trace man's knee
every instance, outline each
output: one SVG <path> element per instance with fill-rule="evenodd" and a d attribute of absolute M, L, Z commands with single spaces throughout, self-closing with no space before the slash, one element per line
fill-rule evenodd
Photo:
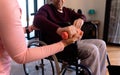
<path fill-rule="evenodd" d="M 94 59 L 98 57 L 99 56 L 99 52 L 98 48 L 94 45 L 90 44 L 92 45 L 88 45 L 90 46 L 83 49 L 80 49 L 79 53 L 78 53 L 81 59 L 93 58 Z"/>
<path fill-rule="evenodd" d="M 105 48 L 106 50 L 106 45 L 105 41 L 101 40 L 96 41 L 99 43 L 99 47 Z"/>
<path fill-rule="evenodd" d="M 93 45 L 91 50 L 90 55 L 93 59 L 95 59 L 99 57 L 99 51 L 96 45 Z"/>

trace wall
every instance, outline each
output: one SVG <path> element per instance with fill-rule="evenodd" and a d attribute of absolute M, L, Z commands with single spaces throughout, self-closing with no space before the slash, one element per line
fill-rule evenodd
<path fill-rule="evenodd" d="M 105 8 L 106 0 L 66 0 L 65 6 L 69 7 L 76 10 L 74 11 L 77 11 L 77 9 L 82 9 L 83 13 L 86 15 L 88 20 L 90 19 L 90 16 L 88 14 L 88 10 L 92 8 L 95 9 L 96 13 L 95 16 L 95 20 L 99 20 L 100 21 L 99 32 L 99 38 L 102 39 L 103 37 L 104 22 L 105 12 Z"/>

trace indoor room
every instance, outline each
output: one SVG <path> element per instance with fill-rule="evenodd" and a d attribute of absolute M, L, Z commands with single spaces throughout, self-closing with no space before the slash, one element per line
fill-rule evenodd
<path fill-rule="evenodd" d="M 80 35 L 83 35 L 82 39 L 96 39 L 103 40 L 106 44 L 106 57 L 108 57 L 105 63 L 106 65 L 107 72 L 106 75 L 113 75 L 120 74 L 119 70 L 120 72 L 120 57 L 119 59 L 120 51 L 120 8 L 120 0 L 65 0 L 65 2 L 64 6 L 68 8 L 69 8 L 76 13 L 78 13 L 78 9 L 80 9 L 80 11 L 85 17 L 85 22 L 81 28 L 81 29 L 84 33 Z M 19 64 L 12 60 L 11 65 L 11 74 L 9 75 L 94 75 L 91 73 L 91 69 L 90 69 L 86 66 L 81 64 L 81 58 L 79 61 L 77 56 L 77 58 L 75 58 L 71 59 L 74 61 L 74 59 L 75 59 L 75 62 L 70 62 L 70 64 L 64 60 L 70 61 L 72 61 L 67 59 L 70 59 L 72 55 L 68 56 L 68 58 L 62 54 L 57 56 L 53 55 L 44 59 L 39 60 L 28 63 L 23 64 Z M 35 16 L 41 7 L 42 7 L 46 4 L 50 4 L 52 0 L 17 0 L 22 10 L 21 23 L 22 21 L 22 27 L 28 27 L 33 25 L 33 21 Z M 44 43 L 42 39 L 42 35 L 41 30 L 34 30 L 31 32 L 30 32 L 26 30 L 25 36 L 28 47 L 32 47 L 41 46 L 47 45 L 45 41 Z M 62 35 L 63 40 L 67 35 L 67 39 L 69 37 L 68 33 Z M 65 22 L 64 22 L 64 24 L 70 24 L 66 26 L 69 26 L 73 24 Z M 76 55 L 73 51 L 73 53 L 66 52 L 66 53 L 71 54 Z M 51 28 L 52 27 L 48 27 L 48 33 L 49 31 L 50 33 L 49 28 Z M 66 59 L 62 60 L 63 56 Z M 50 38 L 53 36 L 51 34 L 51 37 L 47 37 Z M 44 33 L 46 34 L 44 35 L 50 35 L 48 34 Z M 53 15 L 57 15 L 57 16 L 59 15 L 55 14 Z M 49 18 L 50 16 L 46 17 Z M 40 29 L 42 27 L 41 25 Z M 77 43 L 75 42 L 74 42 L 75 44 Z M 72 45 L 71 48 L 72 50 Z M 59 59 L 60 57 L 60 61 Z M 109 58 L 109 62 L 108 60 Z"/>

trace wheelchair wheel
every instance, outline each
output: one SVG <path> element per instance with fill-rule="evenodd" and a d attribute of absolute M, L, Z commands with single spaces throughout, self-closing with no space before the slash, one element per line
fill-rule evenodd
<path fill-rule="evenodd" d="M 91 70 L 87 67 L 83 65 L 79 64 L 78 67 L 79 65 L 78 70 L 78 75 L 92 75 L 91 72 Z"/>
<path fill-rule="evenodd" d="M 74 75 L 93 75 L 91 74 L 91 70 L 87 67 L 83 65 L 79 64 L 77 68 L 75 66 L 73 67 L 68 66 L 68 67 L 64 68 L 62 75 L 68 75 L 70 73 L 74 74 Z M 74 73 L 73 70 L 75 70 Z M 67 68 L 70 68 L 70 69 Z M 69 70 L 72 69 L 72 70 Z M 72 71 L 70 72 L 70 71 Z M 68 71 L 69 71 L 69 72 Z M 76 71 L 76 72 L 75 72 Z"/>
<path fill-rule="evenodd" d="M 55 74 L 54 69 L 53 61 L 48 58 L 47 59 L 43 59 L 36 61 L 34 61 L 29 63 L 23 64 L 23 66 L 25 74 L 26 75 L 55 75 L 54 72 Z M 29 43 L 28 46 L 29 47 L 34 47 L 43 46 L 47 44 L 41 41 L 33 41 Z M 48 73 L 49 73 L 50 74 L 48 74 Z"/>

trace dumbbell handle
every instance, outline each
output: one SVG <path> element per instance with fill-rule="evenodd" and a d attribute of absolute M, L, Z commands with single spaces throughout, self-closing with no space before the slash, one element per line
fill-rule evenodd
<path fill-rule="evenodd" d="M 64 40 L 68 39 L 68 33 L 66 32 L 62 32 L 61 36 L 63 40 L 64 38 Z M 74 44 L 76 44 L 76 43 L 75 41 Z M 76 46 L 77 46 L 78 45 L 76 45 Z"/>
<path fill-rule="evenodd" d="M 68 39 L 69 36 L 67 32 L 62 32 L 61 36 L 63 40 L 64 38 L 65 40 Z M 82 30 L 78 30 L 79 34 L 82 35 L 83 35 L 83 32 L 80 31 Z"/>
<path fill-rule="evenodd" d="M 61 36 L 63 40 L 64 38 L 65 40 L 68 39 L 68 33 L 66 32 L 62 32 Z"/>

